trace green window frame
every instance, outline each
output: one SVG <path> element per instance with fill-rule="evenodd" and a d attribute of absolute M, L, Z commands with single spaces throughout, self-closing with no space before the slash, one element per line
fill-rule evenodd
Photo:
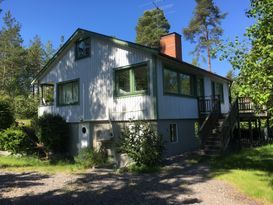
<path fill-rule="evenodd" d="M 114 80 L 115 88 L 114 93 L 116 97 L 127 96 L 144 94 L 148 94 L 149 88 L 149 67 L 147 62 L 144 63 L 136 64 L 124 67 L 114 69 Z"/>
<path fill-rule="evenodd" d="M 41 84 L 41 90 L 40 101 L 40 105 L 45 106 L 52 106 L 54 103 L 54 84 L 52 83 L 44 83 L 46 84 Z"/>
<path fill-rule="evenodd" d="M 171 143 L 175 143 L 178 142 L 178 131 L 177 124 L 173 123 L 172 123 L 170 124 L 169 125 L 169 139 Z"/>
<path fill-rule="evenodd" d="M 57 105 L 60 106 L 77 105 L 79 104 L 80 96 L 80 88 L 79 79 L 77 79 L 75 80 L 68 81 L 62 82 L 57 84 Z"/>
<path fill-rule="evenodd" d="M 183 96 L 194 97 L 196 96 L 196 89 L 195 82 L 196 80 L 194 75 L 192 75 L 177 71 L 172 69 L 166 68 L 164 68 L 163 71 L 163 85 L 164 94 L 171 94 Z"/>
<path fill-rule="evenodd" d="M 76 42 L 75 45 L 75 60 L 77 60 L 85 58 L 90 56 L 91 47 L 90 44 L 90 38 L 84 38 L 86 39 L 81 39 Z"/>

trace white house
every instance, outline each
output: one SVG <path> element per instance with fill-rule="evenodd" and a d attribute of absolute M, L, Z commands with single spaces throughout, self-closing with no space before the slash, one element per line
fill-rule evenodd
<path fill-rule="evenodd" d="M 230 80 L 182 61 L 181 36 L 175 32 L 161 37 L 161 50 L 154 49 L 108 36 L 81 29 L 77 29 L 74 33 L 39 73 L 33 83 L 39 85 L 41 100 L 39 108 L 39 116 L 46 112 L 59 114 L 64 117 L 69 124 L 71 132 L 70 147 L 72 153 L 76 153 L 81 148 L 87 146 L 95 146 L 101 142 L 111 142 L 119 135 L 121 127 L 131 120 L 144 120 L 151 121 L 156 127 L 159 133 L 163 135 L 166 145 L 166 154 L 171 155 L 194 149 L 199 146 L 199 141 L 196 135 L 197 124 L 200 120 L 200 108 L 197 97 L 219 95 L 221 103 L 221 113 L 228 113 L 230 108 L 229 93 Z"/>

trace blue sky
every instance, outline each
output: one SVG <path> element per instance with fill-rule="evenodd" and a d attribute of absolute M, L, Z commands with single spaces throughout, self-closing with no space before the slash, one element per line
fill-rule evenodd
<path fill-rule="evenodd" d="M 134 42 L 135 38 L 135 28 L 138 18 L 142 15 L 144 11 L 154 7 L 151 0 L 120 0 L 110 1 L 102 0 L 98 1 L 92 0 L 28 0 L 4 0 L 3 5 L 4 12 L 10 10 L 13 16 L 21 23 L 22 27 L 21 33 L 24 40 L 24 45 L 28 46 L 30 41 L 36 34 L 40 36 L 43 42 L 51 40 L 56 48 L 60 43 L 60 38 L 63 34 L 66 40 L 78 28 L 82 28 Z M 245 16 L 245 12 L 249 7 L 249 0 L 215 0 L 215 3 L 220 7 L 221 11 L 229 13 L 222 24 L 224 31 L 223 39 L 233 39 L 237 36 L 243 36 L 245 29 L 251 25 L 252 21 Z M 183 28 L 187 26 L 191 18 L 195 4 L 195 0 L 156 0 L 158 5 L 164 9 L 167 18 L 171 25 L 170 33 L 174 31 L 181 34 Z M 222 75 L 226 75 L 227 71 L 232 69 L 228 62 L 220 62 L 215 58 L 212 65 L 213 72 Z M 183 60 L 191 63 L 193 57 L 189 53 L 195 46 L 183 39 Z M 200 62 L 202 68 L 207 68 L 206 63 Z"/>

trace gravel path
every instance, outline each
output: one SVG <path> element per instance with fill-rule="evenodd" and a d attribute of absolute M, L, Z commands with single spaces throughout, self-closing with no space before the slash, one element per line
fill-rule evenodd
<path fill-rule="evenodd" d="M 173 204 L 228 205 L 257 205 L 261 204 L 243 195 L 226 183 L 208 177 L 209 169 L 204 165 L 187 165 L 184 161 L 184 157 L 179 157 L 170 161 L 162 173 L 154 174 L 118 174 L 110 170 L 103 169 L 93 170 L 89 170 L 84 173 L 78 174 L 64 174 L 46 175 L 35 173 L 0 173 L 0 205 L 17 205 L 44 204 L 79 205 L 83 204 L 102 205 L 162 205 Z"/>

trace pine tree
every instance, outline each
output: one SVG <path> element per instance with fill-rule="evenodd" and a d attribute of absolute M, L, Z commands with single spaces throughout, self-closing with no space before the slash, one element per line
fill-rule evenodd
<path fill-rule="evenodd" d="M 12 96 L 16 95 L 18 93 L 23 93 L 23 88 L 22 83 L 23 84 L 22 74 L 26 68 L 26 64 L 25 60 L 26 58 L 26 54 L 25 50 L 22 46 L 23 41 L 20 34 L 21 27 L 19 23 L 12 16 L 10 12 L 8 11 L 3 18 L 4 25 L 0 31 L 0 90 L 1 90 Z"/>
<path fill-rule="evenodd" d="M 191 41 L 193 43 L 197 43 L 196 47 L 193 52 L 199 58 L 200 55 L 205 49 L 207 53 L 208 70 L 211 71 L 211 57 L 213 57 L 213 53 L 212 51 L 215 46 L 220 42 L 220 38 L 223 33 L 223 29 L 221 27 L 221 21 L 226 17 L 227 13 L 221 13 L 219 8 L 214 4 L 213 0 L 195 0 L 197 4 L 194 11 L 193 16 L 187 28 L 184 29 L 183 32 L 186 39 Z"/>
<path fill-rule="evenodd" d="M 52 58 L 55 52 L 55 48 L 54 50 L 53 45 L 51 41 L 47 41 L 47 43 L 45 45 L 43 49 L 44 55 L 43 60 L 45 65 L 51 58 Z"/>
<path fill-rule="evenodd" d="M 160 45 L 160 37 L 168 33 L 170 28 L 170 23 L 169 25 L 168 21 L 165 16 L 163 11 L 159 9 L 152 9 L 154 10 L 145 11 L 143 16 L 140 17 L 137 24 L 136 29 L 137 34 L 136 37 L 136 43 L 155 48 L 158 48 Z"/>
<path fill-rule="evenodd" d="M 31 82 L 39 71 L 41 70 L 44 64 L 43 57 L 44 59 L 44 56 L 43 45 L 39 36 L 37 34 L 30 42 L 30 46 L 27 50 L 27 68 L 25 69 L 24 76 L 24 86 L 27 91 L 30 86 L 30 84 Z"/>

